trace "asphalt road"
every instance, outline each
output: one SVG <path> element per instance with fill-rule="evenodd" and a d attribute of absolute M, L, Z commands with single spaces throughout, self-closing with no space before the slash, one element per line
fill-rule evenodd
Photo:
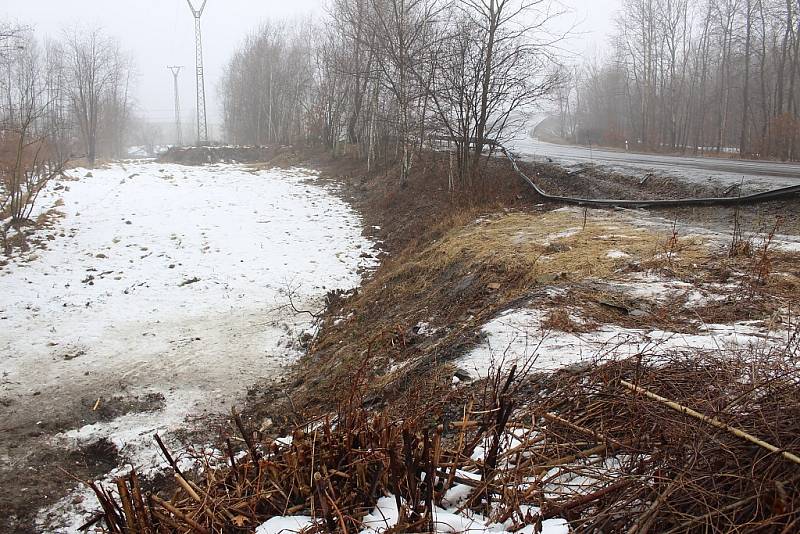
<path fill-rule="evenodd" d="M 513 151 L 523 158 L 530 158 L 541 161 L 549 160 L 567 167 L 582 164 L 595 164 L 624 174 L 641 175 L 652 173 L 669 176 L 690 181 L 705 181 L 729 184 L 744 183 L 747 189 L 757 189 L 762 190 L 800 184 L 800 164 L 775 162 L 717 158 L 689 157 L 648 154 L 566 145 L 560 145 L 538 141 L 528 137 L 522 137 L 510 143 Z"/>

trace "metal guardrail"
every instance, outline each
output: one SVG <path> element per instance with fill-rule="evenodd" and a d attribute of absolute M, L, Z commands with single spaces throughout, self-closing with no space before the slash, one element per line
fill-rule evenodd
<path fill-rule="evenodd" d="M 508 150 L 498 143 L 497 145 L 501 151 L 510 161 L 514 169 L 539 195 L 548 200 L 581 206 L 638 208 L 655 207 L 717 206 L 731 206 L 787 199 L 800 195 L 800 185 L 784 187 L 764 192 L 735 197 L 709 197 L 670 199 L 633 200 L 629 199 L 592 199 L 548 194 L 520 169 L 516 161 Z"/>

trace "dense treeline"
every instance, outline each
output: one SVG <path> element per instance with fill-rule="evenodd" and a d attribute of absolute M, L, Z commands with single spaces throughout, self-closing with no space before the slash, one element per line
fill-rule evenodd
<path fill-rule="evenodd" d="M 564 136 L 580 142 L 590 142 L 660 151 L 676 151 L 689 153 L 732 152 L 747 157 L 798 159 L 798 141 L 800 90 L 800 2 L 793 0 L 705 0 L 698 2 L 683 0 L 624 0 L 612 46 L 613 50 L 603 62 L 575 71 L 571 91 L 561 91 L 559 100 Z"/>
<path fill-rule="evenodd" d="M 322 21 L 292 23 L 267 23 L 250 36 L 230 61 L 219 92 L 223 102 L 224 129 L 231 143 L 253 144 L 308 142 L 322 144 L 337 151 L 347 150 L 365 159 L 370 166 L 378 159 L 399 160 L 401 181 L 405 181 L 418 153 L 425 143 L 448 143 L 454 148 L 452 187 L 468 185 L 480 169 L 482 155 L 491 150 L 493 141 L 502 141 L 521 125 L 523 112 L 530 111 L 534 103 L 557 87 L 564 77 L 553 50 L 560 37 L 548 32 L 548 23 L 557 15 L 546 0 L 459 0 L 452 2 L 432 0 L 332 0 Z"/>

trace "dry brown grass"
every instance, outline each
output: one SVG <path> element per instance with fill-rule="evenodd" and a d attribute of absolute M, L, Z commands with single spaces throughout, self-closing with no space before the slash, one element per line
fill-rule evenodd
<path fill-rule="evenodd" d="M 528 305 L 536 289 L 558 287 L 568 290 L 566 298 L 535 301 L 552 309 L 551 329 L 572 332 L 592 330 L 599 323 L 631 328 L 653 328 L 692 333 L 705 322 L 726 323 L 744 320 L 768 320 L 796 294 L 797 268 L 791 265 L 793 255 L 773 253 L 770 266 L 783 274 L 770 276 L 766 283 L 755 287 L 747 282 L 753 258 L 728 258 L 717 243 L 694 236 L 679 236 L 667 228 L 659 230 L 637 224 L 628 214 L 605 210 L 589 210 L 585 219 L 582 210 L 518 211 L 490 214 L 477 208 L 456 210 L 396 254 L 386 258 L 382 266 L 357 294 L 346 300 L 331 314 L 347 318 L 336 325 L 329 320 L 308 354 L 303 381 L 311 384 L 320 402 L 366 358 L 376 398 L 384 400 L 400 398 L 420 377 L 429 375 L 479 341 L 475 332 L 499 312 L 513 305 Z M 712 282 L 715 291 L 731 292 L 727 299 L 694 308 L 684 308 L 686 296 L 682 294 L 646 302 L 602 289 L 609 282 L 630 282 L 633 273 L 655 273 L 665 280 L 675 280 L 701 286 Z M 440 329 L 432 336 L 416 336 L 412 327 L 422 320 Z M 579 324 L 569 316 L 573 309 L 587 324 Z"/>
<path fill-rule="evenodd" d="M 203 472 L 185 471 L 162 444 L 162 449 L 175 474 L 173 491 L 144 493 L 135 471 L 106 486 L 89 481 L 104 509 L 87 524 L 105 533 L 249 532 L 270 517 L 299 514 L 313 516 L 315 524 L 303 532 L 356 532 L 364 529 L 363 519 L 382 496 L 394 495 L 399 513 L 398 523 L 386 532 L 435 532 L 434 508 L 443 505 L 447 490 L 461 483 L 459 508 L 483 514 L 495 523 L 511 520 L 510 532 L 553 518 L 564 518 L 575 533 L 795 532 L 800 520 L 800 477 L 795 453 L 800 452 L 800 404 L 795 337 L 781 351 L 724 355 L 680 352 L 630 358 L 546 375 L 528 375 L 515 366 L 456 396 L 447 387 L 401 415 L 367 408 L 359 391 L 366 377 L 356 373 L 348 397 L 332 415 L 296 421 L 291 430 L 292 442 L 281 444 L 246 427 L 237 413 L 219 453 L 201 453 L 197 460 Z M 245 456 L 238 456 L 233 439 L 237 436 Z"/>
<path fill-rule="evenodd" d="M 393 398 L 414 383 L 415 377 L 428 374 L 476 342 L 475 331 L 492 317 L 511 303 L 526 299 L 537 288 L 555 286 L 570 287 L 590 279 L 623 279 L 643 263 L 659 263 L 668 235 L 639 228 L 612 211 L 591 211 L 585 221 L 581 210 L 512 212 L 481 216 L 481 209 L 460 209 L 431 226 L 426 234 L 411 240 L 402 251 L 386 258 L 383 265 L 358 293 L 343 302 L 330 314 L 346 318 L 334 325 L 332 320 L 326 321 L 321 335 L 311 346 L 301 382 L 307 382 L 323 404 L 337 384 L 344 382 L 366 356 L 374 390 L 382 398 Z M 680 257 L 672 260 L 675 266 L 685 265 L 686 272 L 711 254 L 697 239 L 678 239 Z M 413 334 L 412 327 L 421 320 L 441 329 L 434 335 L 421 338 Z M 570 331 L 584 330 L 592 325 L 579 325 L 570 319 L 554 317 L 554 328 Z M 385 369 L 400 362 L 409 362 L 389 374 Z M 623 253 L 624 257 L 609 257 L 611 250 Z M 600 306 L 599 315 L 610 313 Z"/>
<path fill-rule="evenodd" d="M 542 323 L 542 329 L 547 332 L 554 331 L 567 332 L 571 333 L 587 331 L 591 329 L 590 325 L 582 324 L 573 319 L 568 310 L 561 308 L 557 308 L 550 311 L 550 312 Z"/>
<path fill-rule="evenodd" d="M 427 377 L 447 383 L 445 365 L 480 341 L 475 332 L 498 313 L 512 306 L 540 305 L 573 309 L 587 324 L 578 325 L 554 314 L 552 328 L 569 330 L 609 323 L 632 328 L 658 328 L 689 333 L 699 318 L 683 308 L 680 298 L 647 304 L 643 315 L 639 303 L 622 300 L 620 309 L 608 305 L 616 295 L 605 295 L 597 282 L 630 280 L 632 273 L 654 273 L 665 279 L 700 284 L 712 282 L 720 285 L 741 280 L 745 265 L 718 252 L 718 244 L 700 237 L 679 235 L 670 228 L 649 224 L 637 213 L 610 210 L 554 209 L 552 205 L 536 205 L 510 170 L 496 164 L 487 182 L 494 194 L 471 197 L 446 191 L 446 163 L 434 153 L 419 158 L 408 186 L 399 188 L 394 168 L 378 168 L 366 173 L 362 163 L 345 157 L 333 159 L 313 155 L 304 163 L 322 170 L 324 179 L 332 179 L 361 212 L 367 227 L 381 227 L 370 234 L 383 242 L 382 265 L 357 292 L 335 301 L 327 312 L 320 334 L 314 339 L 294 378 L 294 387 L 301 387 L 302 409 L 312 411 L 330 404 L 355 371 L 368 374 L 374 403 L 401 406 L 407 392 L 425 386 Z M 703 321 L 714 322 L 715 314 L 738 320 L 767 318 L 783 301 L 771 300 L 775 281 L 785 286 L 793 279 L 782 275 L 757 288 L 759 295 L 696 309 Z M 565 298 L 541 302 L 541 290 L 555 286 L 568 290 Z M 422 321 L 429 324 L 435 333 L 417 336 L 414 326 Z M 788 266 L 774 258 L 772 268 L 786 271 Z"/>
<path fill-rule="evenodd" d="M 626 264 L 643 262 L 647 266 L 660 265 L 667 261 L 664 257 L 664 244 L 670 238 L 667 234 L 633 226 L 613 213 L 604 211 L 591 211 L 584 225 L 583 215 L 573 210 L 556 210 L 545 212 L 520 212 L 500 215 L 474 221 L 457 227 L 424 250 L 408 268 L 435 271 L 455 263 L 463 263 L 469 267 L 492 266 L 494 271 L 513 275 L 521 287 L 556 281 L 574 281 L 589 277 L 612 278 Z M 673 263 L 687 267 L 707 261 L 713 253 L 697 238 L 679 238 Z"/>

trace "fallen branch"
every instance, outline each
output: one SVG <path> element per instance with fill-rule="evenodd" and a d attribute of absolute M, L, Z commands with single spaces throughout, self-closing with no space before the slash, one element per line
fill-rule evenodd
<path fill-rule="evenodd" d="M 623 489 L 632 483 L 634 479 L 623 479 L 612 484 L 595 492 L 580 496 L 576 498 L 561 504 L 545 506 L 542 513 L 542 519 L 548 519 L 560 516 L 569 511 L 583 507 L 617 490 Z"/>
<path fill-rule="evenodd" d="M 624 380 L 619 380 L 623 386 L 632 391 L 643 394 L 649 398 L 658 401 L 675 410 L 707 423 L 715 427 L 726 431 L 774 453 L 778 453 L 785 458 L 799 465 L 800 465 L 800 457 L 792 453 L 779 448 L 739 429 L 731 426 L 715 418 L 707 416 L 690 408 L 658 395 Z"/>

